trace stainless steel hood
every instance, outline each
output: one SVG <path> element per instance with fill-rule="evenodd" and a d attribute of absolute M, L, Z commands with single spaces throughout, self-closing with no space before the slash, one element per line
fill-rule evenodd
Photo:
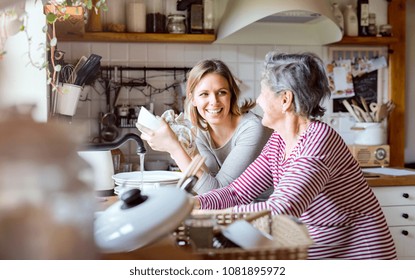
<path fill-rule="evenodd" d="M 263 44 L 286 45 L 322 45 L 337 42 L 343 37 L 340 29 L 335 22 L 331 7 L 330 0 L 229 0 L 218 28 L 216 44 Z"/>

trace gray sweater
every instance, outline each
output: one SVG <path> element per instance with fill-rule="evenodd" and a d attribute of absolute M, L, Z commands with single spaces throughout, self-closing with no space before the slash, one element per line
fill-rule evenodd
<path fill-rule="evenodd" d="M 227 186 L 241 174 L 256 158 L 260 153 L 272 133 L 272 131 L 261 124 L 261 118 L 250 111 L 242 116 L 241 120 L 236 129 L 233 136 L 224 146 L 216 148 L 213 144 L 209 132 L 198 130 L 196 141 L 197 148 L 200 154 L 206 158 L 205 163 L 210 173 L 204 172 L 202 176 L 198 181 L 194 189 L 196 193 L 201 194 L 209 191 Z"/>

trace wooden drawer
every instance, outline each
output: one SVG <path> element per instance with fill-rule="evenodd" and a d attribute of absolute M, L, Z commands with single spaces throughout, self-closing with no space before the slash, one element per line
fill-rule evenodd
<path fill-rule="evenodd" d="M 382 210 L 386 218 L 388 226 L 415 226 L 415 206 L 391 206 L 389 207 L 382 207 Z"/>
<path fill-rule="evenodd" d="M 398 226 L 396 227 L 389 227 L 390 230 L 395 243 L 396 248 L 398 256 L 398 259 L 415 259 L 415 226 Z"/>
<path fill-rule="evenodd" d="M 400 186 L 398 187 L 374 187 L 372 188 L 381 206 L 410 205 L 415 205 L 415 186 Z"/>

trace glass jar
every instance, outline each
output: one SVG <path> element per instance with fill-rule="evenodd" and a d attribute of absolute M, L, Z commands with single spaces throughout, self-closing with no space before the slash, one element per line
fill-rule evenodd
<path fill-rule="evenodd" d="M 168 16 L 167 25 L 167 32 L 169 33 L 178 34 L 182 34 L 186 33 L 186 25 L 185 21 L 186 19 L 184 15 L 180 14 L 173 14 Z"/>
<path fill-rule="evenodd" d="M 105 14 L 105 25 L 104 29 L 105 31 L 114 32 L 124 32 L 126 31 L 125 10 L 125 0 L 108 0 L 107 2 L 108 12 L 102 13 Z"/>
<path fill-rule="evenodd" d="M 30 116 L 24 116 L 20 113 L 14 112 L 9 118 L 0 120 L 0 132 L 2 136 L 0 140 L 0 227 L 1 231 L 0 248 L 0 259 L 98 259 L 98 254 L 94 239 L 94 216 L 96 199 L 92 185 L 92 170 L 76 153 L 75 137 L 69 127 L 57 122 L 39 123 L 32 120 Z"/>
<path fill-rule="evenodd" d="M 380 26 L 379 31 L 380 35 L 384 37 L 388 37 L 392 36 L 392 26 L 388 24 L 385 24 Z"/>
<path fill-rule="evenodd" d="M 166 27 L 166 21 L 164 1 L 162 0 L 147 0 L 146 3 L 146 32 L 149 33 L 165 33 Z"/>
<path fill-rule="evenodd" d="M 207 34 L 213 34 L 214 32 L 214 13 L 213 0 L 203 0 L 203 16 L 204 14 L 203 23 L 203 32 Z"/>
<path fill-rule="evenodd" d="M 127 31 L 130 32 L 137 32 L 141 33 L 146 32 L 146 6 L 144 2 L 144 0 L 127 0 L 126 3 L 126 15 Z"/>

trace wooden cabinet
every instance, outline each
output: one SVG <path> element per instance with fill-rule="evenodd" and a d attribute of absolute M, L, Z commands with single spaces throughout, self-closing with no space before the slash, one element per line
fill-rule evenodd
<path fill-rule="evenodd" d="M 372 188 L 380 204 L 385 215 L 386 219 L 397 249 L 398 259 L 415 259 L 415 186 L 392 186 L 388 187 L 374 187 Z"/>
<path fill-rule="evenodd" d="M 405 54 L 406 48 L 405 44 L 406 38 L 406 0 L 394 0 L 388 2 L 388 22 L 392 25 L 393 31 L 393 37 L 377 38 L 379 37 L 349 37 L 345 36 L 341 41 L 333 45 L 370 45 L 387 46 L 389 55 L 388 66 L 389 64 L 389 83 L 388 94 L 389 98 L 396 106 L 390 116 L 388 124 L 388 142 L 391 151 L 390 160 L 390 166 L 399 167 L 404 167 L 405 131 L 405 81 L 406 71 Z"/>

